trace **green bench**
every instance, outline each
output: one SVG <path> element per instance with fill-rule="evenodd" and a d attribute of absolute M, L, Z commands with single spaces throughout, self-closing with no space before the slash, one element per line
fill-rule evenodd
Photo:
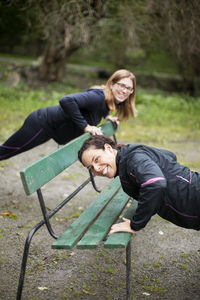
<path fill-rule="evenodd" d="M 86 180 L 55 208 L 49 212 L 47 212 L 41 188 L 47 183 L 78 160 L 77 153 L 85 139 L 89 138 L 90 134 L 84 134 L 65 145 L 22 170 L 20 174 L 24 189 L 27 195 L 37 192 L 38 197 L 43 216 L 43 218 L 29 233 L 25 242 L 17 293 L 17 300 L 21 299 L 22 292 L 24 281 L 29 250 L 31 241 L 34 234 L 45 224 L 49 233 L 55 240 L 52 245 L 52 249 L 71 249 L 76 246 L 79 249 L 96 249 L 99 245 L 103 243 L 105 248 L 111 249 L 118 248 L 126 248 L 126 299 L 130 300 L 130 281 L 131 251 L 130 242 L 132 234 L 128 233 L 118 233 L 108 236 L 107 235 L 113 223 L 117 222 L 120 215 L 125 212 L 124 216 L 128 218 L 135 212 L 137 205 L 137 201 L 132 201 L 131 205 L 127 205 L 131 197 L 124 193 L 121 187 L 119 178 L 117 177 L 114 179 L 100 192 L 96 186 L 93 175 L 89 173 L 90 177 Z M 99 192 L 97 196 L 92 202 L 72 224 L 59 236 L 54 232 L 50 223 L 50 218 L 54 215 L 67 203 L 85 187 L 90 181 L 95 190 Z M 102 130 L 105 135 L 112 136 L 115 140 L 115 128 L 111 122 L 107 122 L 101 126 Z"/>

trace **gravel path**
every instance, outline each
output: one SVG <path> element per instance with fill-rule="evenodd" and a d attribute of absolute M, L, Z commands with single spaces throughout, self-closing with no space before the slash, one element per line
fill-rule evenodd
<path fill-rule="evenodd" d="M 51 300 L 74 299 L 121 300 L 125 299 L 125 250 L 110 251 L 100 248 L 94 251 L 90 250 L 57 251 L 51 249 L 52 238 L 47 233 L 46 229 L 42 228 L 32 240 L 22 300 Z M 169 223 L 155 215 L 145 228 L 134 236 L 132 240 L 132 272 L 131 276 L 132 294 L 132 299 L 141 300 L 145 299 L 152 300 L 200 300 L 200 233 L 192 230 L 185 230 Z M 26 196 L 23 189 L 19 175 L 19 171 L 25 166 L 56 149 L 57 146 L 52 140 L 44 145 L 6 161 L 0 163 L 0 296 L 1 300 L 15 299 L 24 243 L 28 232 L 41 218 L 40 210 L 36 195 Z M 44 193 L 48 198 L 48 207 L 53 208 L 59 198 L 61 199 L 83 181 L 87 176 L 87 172 L 77 163 L 73 168 L 57 177 L 48 188 L 44 189 Z M 77 214 L 89 204 L 96 194 L 90 185 L 53 219 L 53 224 L 57 233 L 62 232 Z M 169 145 L 168 149 L 172 150 L 181 158 L 195 165 L 195 161 L 200 161 L 200 144 L 196 142 L 186 142 L 176 145 Z M 97 184 L 101 187 L 108 183 L 108 179 L 97 178 Z M 2 216 L 6 212 L 10 213 L 10 216 Z"/>

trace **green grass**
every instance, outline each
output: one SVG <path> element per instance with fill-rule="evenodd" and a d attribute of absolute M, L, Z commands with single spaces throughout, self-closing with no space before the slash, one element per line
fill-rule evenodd
<path fill-rule="evenodd" d="M 178 142 L 186 140 L 200 140 L 200 121 L 199 117 L 200 109 L 200 98 L 192 98 L 185 95 L 173 94 L 169 95 L 161 92 L 162 91 L 143 91 L 141 90 L 137 92 L 136 101 L 136 105 L 138 112 L 138 116 L 134 119 L 130 119 L 126 122 L 122 122 L 120 130 L 117 134 L 118 139 L 128 142 L 128 141 L 136 143 L 151 143 L 164 145 L 170 142 Z"/>
<path fill-rule="evenodd" d="M 152 49 L 150 53 L 146 58 L 145 51 L 141 49 L 135 49 L 130 51 L 127 60 L 126 64 L 127 64 L 126 68 L 130 69 L 134 72 L 150 74 L 159 73 L 172 74 L 172 75 L 180 73 L 177 60 L 167 51 L 160 50 L 156 49 L 156 51 Z M 69 59 L 70 63 L 74 64 L 90 66 L 96 66 L 100 67 L 105 68 L 105 70 L 113 72 L 117 68 L 110 60 L 106 59 L 102 53 L 97 54 L 96 51 L 91 51 L 91 47 L 84 47 L 75 52 Z"/>
<path fill-rule="evenodd" d="M 28 56 L 26 55 L 27 56 L 23 55 L 11 54 L 4 53 L 0 53 L 0 57 L 3 58 L 7 58 L 12 60 L 13 59 L 21 60 L 21 59 L 29 61 L 35 60 L 35 57 Z"/>
<path fill-rule="evenodd" d="M 52 105 L 56 105 L 59 103 L 59 99 L 66 94 L 72 93 L 78 91 L 69 87 L 65 88 L 65 92 L 58 86 L 53 85 L 51 88 L 50 86 L 46 89 L 31 89 L 24 85 L 13 88 L 8 87 L 4 85 L 0 85 L 0 129 L 1 127 L 0 136 L 0 140 L 2 140 L 20 127 L 23 123 L 28 114 L 37 109 L 40 108 Z"/>
<path fill-rule="evenodd" d="M 140 60 L 134 69 L 135 71 L 142 72 L 147 72 L 151 74 L 155 72 L 171 74 L 177 74 L 179 73 L 178 64 L 174 57 L 171 56 L 168 52 L 162 51 L 158 51 L 154 52 L 152 51 L 149 56 L 145 60 L 144 58 L 140 58 Z"/>

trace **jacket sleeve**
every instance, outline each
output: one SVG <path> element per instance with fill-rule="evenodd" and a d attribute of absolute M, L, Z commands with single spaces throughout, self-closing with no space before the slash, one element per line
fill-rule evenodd
<path fill-rule="evenodd" d="M 175 154 L 172 152 L 168 150 L 161 150 L 165 152 L 167 156 L 171 158 L 171 160 L 177 162 L 177 158 Z"/>
<path fill-rule="evenodd" d="M 67 114 L 76 125 L 76 126 L 82 130 L 88 125 L 88 124 L 81 112 L 81 110 L 88 111 L 93 111 L 97 109 L 98 109 L 99 105 L 101 105 L 102 101 L 104 98 L 103 93 L 102 95 L 94 92 L 95 91 L 87 91 L 80 93 L 76 93 L 65 96 L 60 99 L 60 104 L 65 113 Z"/>
<path fill-rule="evenodd" d="M 129 162 L 129 173 L 130 179 L 134 182 L 136 181 L 139 186 L 138 207 L 135 214 L 131 220 L 131 228 L 136 231 L 137 231 L 145 227 L 148 222 L 151 218 L 157 211 L 161 204 L 162 203 L 166 187 L 167 187 L 167 181 L 160 168 L 149 156 L 142 153 L 134 155 L 133 159 Z"/>

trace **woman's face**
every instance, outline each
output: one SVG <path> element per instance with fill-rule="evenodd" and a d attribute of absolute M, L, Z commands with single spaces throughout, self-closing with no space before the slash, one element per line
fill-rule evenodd
<path fill-rule="evenodd" d="M 115 103 L 119 104 L 120 103 L 124 102 L 129 96 L 133 91 L 133 84 L 132 80 L 128 77 L 127 77 L 120 79 L 118 82 L 111 84 L 111 90 L 115 99 Z"/>
<path fill-rule="evenodd" d="M 109 178 L 113 178 L 115 175 L 117 171 L 116 160 L 115 160 L 117 152 L 117 150 L 113 149 L 109 144 L 105 144 L 104 146 L 104 150 L 102 149 L 96 149 L 95 146 L 92 146 L 83 152 L 82 157 L 82 161 L 85 167 L 86 167 L 91 170 L 94 175 L 100 176 L 104 176 Z"/>

